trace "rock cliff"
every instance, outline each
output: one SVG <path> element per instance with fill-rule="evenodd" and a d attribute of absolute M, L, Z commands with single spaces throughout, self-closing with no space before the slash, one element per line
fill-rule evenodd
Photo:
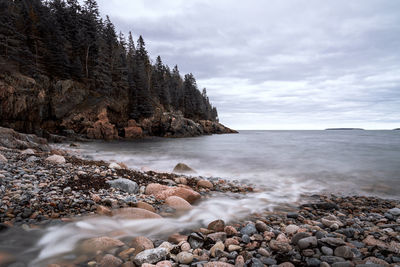
<path fill-rule="evenodd" d="M 71 80 L 61 80 L 53 81 L 45 76 L 40 76 L 33 78 L 19 74 L 8 74 L 2 73 L 0 77 L 0 126 L 12 128 L 19 132 L 34 133 L 40 136 L 48 138 L 54 135 L 62 135 L 72 137 L 80 137 L 94 139 L 104 139 L 109 140 L 123 138 L 134 139 L 146 136 L 179 137 L 197 136 L 207 134 L 235 133 L 235 131 L 228 128 L 217 122 L 201 120 L 195 121 L 185 118 L 180 111 L 167 110 L 161 105 L 156 105 L 154 115 L 137 121 L 129 118 L 129 102 L 127 93 L 123 90 L 114 90 L 112 95 L 106 94 L 101 94 L 97 91 L 89 89 L 85 84 Z"/>

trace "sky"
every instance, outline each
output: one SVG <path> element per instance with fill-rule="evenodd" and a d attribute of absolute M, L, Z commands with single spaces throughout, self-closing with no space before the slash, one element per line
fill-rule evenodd
<path fill-rule="evenodd" d="M 170 66 L 178 65 L 182 74 L 192 72 L 196 78 L 199 89 L 206 88 L 211 102 L 218 110 L 220 122 L 234 129 L 318 129 L 337 127 L 355 127 L 369 129 L 391 129 L 400 127 L 400 1 L 394 0 L 249 0 L 243 1 L 221 0 L 98 0 L 102 16 L 109 15 L 117 29 L 127 34 L 131 30 L 136 39 L 141 33 L 146 43 L 146 47 L 153 59 L 160 54 L 164 63 Z"/>

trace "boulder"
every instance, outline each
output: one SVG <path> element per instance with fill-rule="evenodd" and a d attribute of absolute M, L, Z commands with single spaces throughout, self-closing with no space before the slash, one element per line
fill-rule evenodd
<path fill-rule="evenodd" d="M 125 134 L 125 138 L 130 139 L 135 139 L 142 138 L 143 136 L 143 131 L 141 127 L 136 126 L 133 126 L 129 127 L 125 127 L 124 130 Z"/>
<path fill-rule="evenodd" d="M 197 200 L 201 198 L 201 195 L 197 192 L 191 189 L 180 187 L 171 187 L 168 189 L 160 192 L 156 194 L 155 195 L 156 198 L 160 200 L 164 200 L 169 197 L 172 196 L 177 196 L 182 198 L 192 204 Z"/>
<path fill-rule="evenodd" d="M 154 195 L 159 193 L 170 188 L 169 186 L 163 185 L 156 183 L 150 183 L 152 184 L 148 184 L 145 191 L 145 194 L 150 195 Z"/>
<path fill-rule="evenodd" d="M 111 140 L 118 139 L 118 132 L 114 124 L 110 124 L 107 113 L 107 109 L 104 108 L 99 114 L 98 116 L 98 120 L 92 125 L 92 127 L 87 129 L 87 137 L 93 139 L 100 139 Z"/>
<path fill-rule="evenodd" d="M 139 208 L 122 208 L 113 211 L 113 216 L 118 217 L 116 218 L 136 219 L 157 219 L 162 218 L 161 216 L 157 214 L 147 210 Z"/>
<path fill-rule="evenodd" d="M 88 253 L 93 253 L 97 251 L 106 251 L 112 248 L 124 246 L 124 243 L 117 239 L 112 238 L 110 237 L 105 236 L 101 237 L 93 238 L 85 240 L 81 243 L 80 248 L 83 252 Z"/>
<path fill-rule="evenodd" d="M 174 167 L 173 172 L 178 173 L 197 173 L 194 170 L 187 165 L 183 163 L 179 163 Z"/>
<path fill-rule="evenodd" d="M 149 239 L 143 236 L 139 236 L 132 239 L 130 246 L 135 249 L 135 254 L 137 254 L 145 250 L 152 249 L 154 248 L 154 246 L 153 242 Z"/>
<path fill-rule="evenodd" d="M 12 129 L 0 127 L 0 146 L 12 149 L 18 149 L 22 150 L 31 148 L 32 149 L 43 151 L 49 151 L 50 149 L 47 143 L 46 139 L 38 137 L 32 134 L 24 134 L 16 132 Z"/>
<path fill-rule="evenodd" d="M 203 180 L 199 180 L 197 183 L 198 188 L 199 187 L 211 189 L 213 188 L 213 184 L 210 181 L 202 179 Z"/>
<path fill-rule="evenodd" d="M 171 196 L 165 199 L 165 203 L 172 208 L 179 211 L 182 210 L 189 210 L 192 208 L 191 204 L 182 198 L 177 196 Z"/>
<path fill-rule="evenodd" d="M 64 164 L 66 161 L 64 157 L 59 155 L 54 155 L 47 157 L 45 160 L 48 162 L 56 164 Z"/>
<path fill-rule="evenodd" d="M 128 193 L 131 194 L 135 194 L 139 192 L 139 187 L 137 183 L 131 180 L 124 178 L 120 178 L 106 182 L 112 187 Z"/>

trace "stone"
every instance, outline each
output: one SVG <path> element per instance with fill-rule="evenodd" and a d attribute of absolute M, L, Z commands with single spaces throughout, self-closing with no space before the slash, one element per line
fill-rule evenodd
<path fill-rule="evenodd" d="M 145 194 L 150 195 L 154 195 L 166 190 L 170 188 L 169 186 L 163 185 L 156 183 L 151 183 L 146 186 Z"/>
<path fill-rule="evenodd" d="M 157 247 L 162 247 L 167 249 L 168 252 L 170 252 L 175 246 L 172 244 L 166 241 L 165 241 L 160 245 Z"/>
<path fill-rule="evenodd" d="M 154 245 L 152 241 L 146 237 L 142 236 L 138 236 L 133 238 L 130 244 L 131 247 L 135 249 L 135 254 L 137 254 L 145 250 L 152 249 L 154 248 Z"/>
<path fill-rule="evenodd" d="M 244 267 L 245 265 L 245 261 L 242 255 L 241 255 L 237 256 L 237 257 L 235 261 L 235 267 Z"/>
<path fill-rule="evenodd" d="M 189 245 L 190 243 L 191 248 L 195 249 L 198 248 L 202 247 L 204 243 L 204 239 L 202 235 L 197 233 L 193 233 L 189 235 L 188 240 Z"/>
<path fill-rule="evenodd" d="M 299 232 L 297 233 L 292 237 L 291 242 L 292 244 L 297 245 L 298 241 L 304 238 L 312 236 L 309 234 L 311 233 L 303 232 Z"/>
<path fill-rule="evenodd" d="M 56 164 L 64 164 L 66 161 L 64 157 L 59 155 L 54 155 L 47 157 L 45 160 L 48 162 Z"/>
<path fill-rule="evenodd" d="M 177 255 L 177 259 L 179 263 L 184 264 L 190 264 L 193 260 L 193 254 L 188 252 L 182 251 L 184 252 L 181 252 Z"/>
<path fill-rule="evenodd" d="M 161 216 L 157 214 L 147 210 L 139 208 L 120 208 L 122 209 L 113 210 L 112 213 L 116 218 L 135 219 L 155 219 L 162 218 Z"/>
<path fill-rule="evenodd" d="M 335 256 L 321 256 L 320 259 L 321 261 L 326 262 L 330 264 L 332 264 L 338 262 L 343 262 L 347 261 L 343 258 Z"/>
<path fill-rule="evenodd" d="M 141 127 L 135 126 L 129 126 L 131 127 L 126 127 L 124 128 L 125 138 L 129 139 L 133 139 L 142 138 L 143 136 L 143 131 Z"/>
<path fill-rule="evenodd" d="M 180 244 L 181 251 L 189 251 L 191 248 L 190 244 L 187 242 L 183 241 L 181 245 Z"/>
<path fill-rule="evenodd" d="M 319 259 L 315 258 L 306 258 L 306 260 L 307 266 L 312 267 L 320 267 L 321 263 L 321 261 Z M 329 265 L 328 265 L 329 267 L 331 266 Z"/>
<path fill-rule="evenodd" d="M 147 203 L 142 201 L 138 201 L 136 204 L 137 209 L 138 208 L 147 210 L 154 213 L 156 212 L 156 209 L 151 205 Z"/>
<path fill-rule="evenodd" d="M 96 209 L 96 213 L 100 215 L 111 216 L 112 216 L 112 211 L 108 208 L 104 206 L 100 205 L 98 205 Z"/>
<path fill-rule="evenodd" d="M 343 239 L 330 237 L 325 237 L 327 238 L 322 238 L 320 239 L 322 242 L 327 244 L 331 246 L 340 246 L 345 245 L 345 243 Z"/>
<path fill-rule="evenodd" d="M 99 264 L 99 267 L 118 267 L 123 263 L 122 260 L 110 254 L 106 254 L 102 259 Z"/>
<path fill-rule="evenodd" d="M 19 133 L 9 128 L 0 127 L 0 147 L 4 147 L 12 149 L 19 149 L 21 150 L 31 148 L 36 150 L 45 151 L 49 151 L 51 147 L 49 147 L 46 139 L 37 137 L 36 135 L 30 134 L 25 134 Z"/>
<path fill-rule="evenodd" d="M 139 187 L 137 183 L 131 180 L 124 178 L 119 178 L 114 180 L 108 181 L 107 182 L 110 186 L 117 189 L 130 194 L 137 194 L 139 191 Z"/>
<path fill-rule="evenodd" d="M 363 241 L 363 243 L 364 243 L 368 246 L 375 246 L 383 248 L 385 248 L 387 247 L 386 243 L 380 240 L 374 238 L 374 236 L 370 235 L 366 237 Z"/>
<path fill-rule="evenodd" d="M 197 182 L 197 186 L 200 187 L 209 189 L 213 189 L 213 185 L 210 181 L 202 179 L 203 180 L 200 180 Z"/>
<path fill-rule="evenodd" d="M 104 236 L 103 237 L 99 237 L 88 239 L 82 242 L 80 246 L 81 250 L 86 253 L 92 253 L 98 251 L 106 251 L 112 248 L 124 246 L 124 243 L 117 239 L 115 239 L 110 237 Z"/>
<path fill-rule="evenodd" d="M 188 240 L 188 236 L 179 234 L 180 233 L 177 233 L 173 234 L 168 237 L 168 241 L 174 244 L 178 244 L 183 241 L 187 241 Z"/>
<path fill-rule="evenodd" d="M 220 241 L 224 242 L 226 240 L 227 236 L 225 232 L 215 232 L 217 233 L 208 234 L 207 237 L 208 238 L 215 242 Z"/>
<path fill-rule="evenodd" d="M 350 247 L 346 246 L 339 246 L 341 247 L 337 247 L 334 251 L 334 255 L 340 257 L 347 259 L 351 259 L 355 256 L 354 255 Z"/>
<path fill-rule="evenodd" d="M 299 240 L 297 244 L 300 249 L 304 249 L 312 247 L 316 247 L 318 243 L 317 238 L 315 236 L 311 236 Z"/>
<path fill-rule="evenodd" d="M 391 208 L 393 209 L 389 209 L 388 212 L 394 216 L 400 216 L 400 208 Z"/>
<path fill-rule="evenodd" d="M 179 163 L 174 167 L 173 172 L 178 173 L 197 173 L 194 170 L 187 165 L 183 163 Z"/>
<path fill-rule="evenodd" d="M 271 240 L 269 244 L 271 249 L 276 251 L 285 253 L 289 252 L 292 248 L 289 243 L 277 241 L 275 240 Z"/>
<path fill-rule="evenodd" d="M 201 198 L 201 195 L 197 192 L 193 190 L 188 188 L 178 187 L 171 187 L 167 189 L 156 194 L 155 195 L 156 198 L 160 200 L 164 200 L 170 196 L 177 196 L 182 198 L 189 202 L 191 204 L 192 204 L 196 201 Z"/>
<path fill-rule="evenodd" d="M 354 266 L 351 262 L 347 261 L 345 262 L 337 262 L 332 264 L 331 267 L 352 267 Z"/>
<path fill-rule="evenodd" d="M 188 210 L 192 209 L 192 208 L 191 204 L 182 198 L 177 196 L 171 196 L 165 199 L 165 204 L 174 209 L 180 211 L 184 210 Z"/>
<path fill-rule="evenodd" d="M 287 216 L 287 218 L 297 219 L 299 215 L 297 212 L 288 212 L 286 216 Z"/>
<path fill-rule="evenodd" d="M 226 236 L 234 236 L 238 234 L 238 231 L 232 226 L 227 226 L 224 228 L 224 232 L 228 235 Z"/>
<path fill-rule="evenodd" d="M 117 163 L 113 162 L 111 163 L 110 163 L 108 167 L 111 169 L 122 169 L 122 167 Z"/>
<path fill-rule="evenodd" d="M 322 245 L 321 250 L 323 254 L 328 256 L 332 256 L 334 251 L 332 251 L 334 250 L 330 248 L 325 246 L 323 246 Z"/>
<path fill-rule="evenodd" d="M 225 222 L 222 220 L 217 220 L 210 222 L 208 225 L 207 229 L 211 230 L 215 232 L 223 232 L 225 228 Z"/>
<path fill-rule="evenodd" d="M 219 242 L 215 242 L 217 243 L 211 247 L 210 252 L 210 253 L 212 257 L 216 257 L 216 254 L 217 250 L 224 251 L 225 247 L 224 243 L 221 241 L 217 241 Z"/>
<path fill-rule="evenodd" d="M 242 235 L 246 235 L 250 236 L 257 233 L 257 228 L 256 230 L 255 224 L 251 223 L 248 224 L 241 229 L 240 232 Z"/>
<path fill-rule="evenodd" d="M 21 153 L 21 154 L 26 155 L 34 155 L 35 153 L 36 152 L 32 149 L 24 149 L 26 150 L 22 150 Z"/>
<path fill-rule="evenodd" d="M 161 247 L 157 248 L 145 250 L 136 255 L 134 259 L 134 263 L 138 266 L 140 266 L 144 263 L 149 263 L 151 264 L 156 263 L 162 260 L 165 260 L 169 253 L 167 249 L 165 248 L 159 248 Z"/>
<path fill-rule="evenodd" d="M 125 260 L 129 259 L 131 255 L 133 255 L 136 250 L 135 248 L 128 248 L 128 249 L 121 251 L 118 255 L 121 259 Z"/>
<path fill-rule="evenodd" d="M 295 265 L 294 265 L 290 262 L 285 262 L 278 265 L 280 267 L 295 267 Z"/>
<path fill-rule="evenodd" d="M 260 232 L 264 232 L 268 230 L 269 229 L 267 225 L 265 225 L 267 224 L 259 220 L 257 220 L 255 224 L 255 226 L 257 230 L 258 231 Z"/>
<path fill-rule="evenodd" d="M 230 252 L 234 251 L 238 251 L 241 250 L 241 246 L 237 245 L 229 245 L 228 248 L 229 253 Z"/>
<path fill-rule="evenodd" d="M 286 226 L 285 230 L 286 234 L 290 235 L 294 235 L 300 228 L 300 227 L 296 225 L 290 224 L 291 225 Z"/>
<path fill-rule="evenodd" d="M 241 243 L 235 238 L 229 238 L 225 240 L 224 243 L 226 247 L 229 247 L 229 245 L 238 245 Z"/>
<path fill-rule="evenodd" d="M 374 257 L 368 257 L 364 259 L 365 264 L 375 264 L 383 266 L 389 266 L 389 264 L 384 260 Z"/>
<path fill-rule="evenodd" d="M 156 264 L 156 267 L 172 267 L 172 262 L 167 260 L 163 261 L 161 261 Z"/>
<path fill-rule="evenodd" d="M 208 262 L 203 264 L 203 267 L 236 267 L 233 265 L 225 262 L 219 261 L 216 261 L 212 262 Z"/>

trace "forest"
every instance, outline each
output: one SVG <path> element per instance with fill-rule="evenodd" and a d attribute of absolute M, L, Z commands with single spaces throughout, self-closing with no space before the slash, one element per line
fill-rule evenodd
<path fill-rule="evenodd" d="M 218 121 L 217 109 L 210 104 L 205 87 L 201 92 L 196 83 L 195 77 L 190 73 L 182 77 L 176 64 L 172 69 L 163 63 L 160 55 L 153 61 L 146 50 L 145 41 L 141 35 L 135 43 L 131 32 L 126 36 L 121 32 L 117 33 L 114 25 L 108 16 L 103 18 L 100 14 L 98 5 L 95 0 L 85 0 L 82 4 L 77 0 L 54 0 L 50 1 L 32 0 L 0 0 L 0 72 L 17 72 L 30 77 L 34 79 L 40 75 L 44 75 L 53 80 L 71 80 L 83 83 L 103 96 L 112 96 L 124 90 L 129 97 L 129 118 L 138 120 L 152 116 L 156 107 L 161 107 L 166 111 L 181 111 L 184 117 L 194 120 L 203 120 Z"/>

